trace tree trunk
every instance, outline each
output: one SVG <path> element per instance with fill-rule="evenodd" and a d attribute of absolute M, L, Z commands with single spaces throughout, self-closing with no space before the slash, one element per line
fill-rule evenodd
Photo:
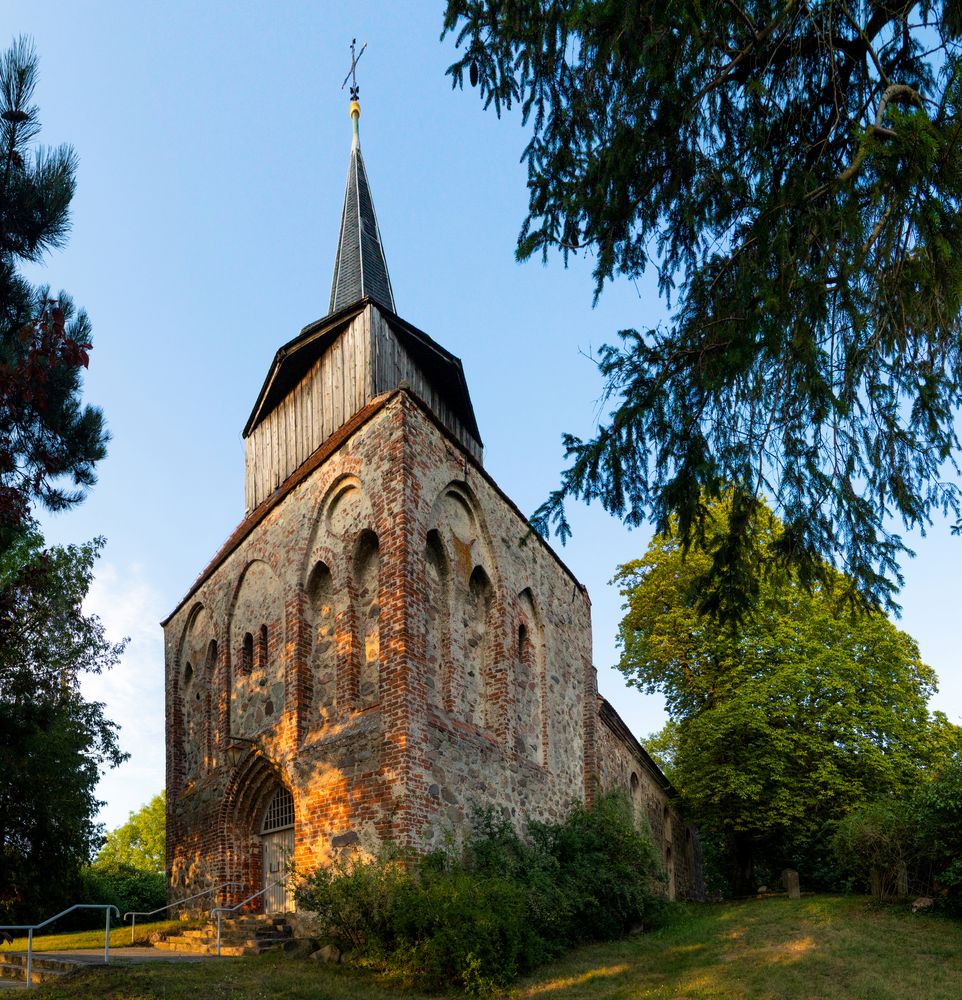
<path fill-rule="evenodd" d="M 731 888 L 733 896 L 740 897 L 754 895 L 756 890 L 754 871 L 754 853 L 753 846 L 747 838 L 736 833 L 728 835 L 727 842 Z"/>

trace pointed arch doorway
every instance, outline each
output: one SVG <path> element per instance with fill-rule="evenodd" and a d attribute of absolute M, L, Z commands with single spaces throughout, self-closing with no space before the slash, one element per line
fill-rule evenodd
<path fill-rule="evenodd" d="M 278 785 L 268 801 L 260 822 L 259 831 L 261 846 L 264 898 L 264 912 L 270 914 L 294 912 L 293 895 L 290 886 L 289 867 L 294 851 L 294 804 L 291 792 L 284 785 Z"/>

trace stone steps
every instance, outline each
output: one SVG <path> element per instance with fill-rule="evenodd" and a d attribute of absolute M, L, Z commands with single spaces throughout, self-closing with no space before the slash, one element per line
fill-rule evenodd
<path fill-rule="evenodd" d="M 31 984 L 35 985 L 59 981 L 74 974 L 82 968 L 88 967 L 90 963 L 74 962 L 68 960 L 47 958 L 40 954 L 34 953 L 31 965 Z M 26 981 L 27 965 L 27 952 L 0 952 L 0 978 L 8 980 Z"/>
<path fill-rule="evenodd" d="M 257 954 L 286 945 L 293 941 L 292 929 L 283 917 L 267 917 L 259 915 L 246 915 L 221 921 L 221 956 L 235 956 Z M 217 954 L 217 932 L 216 923 L 212 922 L 204 928 L 181 931 L 154 943 L 153 947 L 159 950 L 184 952 L 191 954 Z"/>

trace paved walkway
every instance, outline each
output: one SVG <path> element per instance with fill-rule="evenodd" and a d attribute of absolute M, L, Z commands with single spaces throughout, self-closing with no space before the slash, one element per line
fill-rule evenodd
<path fill-rule="evenodd" d="M 160 950 L 149 947 L 131 947 L 113 946 L 110 951 L 110 965 L 133 965 L 154 962 L 201 962 L 214 960 L 227 962 L 238 960 L 225 957 L 219 959 L 213 955 Z M 34 959 L 53 959 L 81 964 L 103 966 L 104 952 L 102 947 L 94 949 L 81 949 L 66 951 L 45 951 L 33 950 Z M 25 991 L 25 981 L 0 976 L 0 991 L 9 990 Z"/>
<path fill-rule="evenodd" d="M 217 959 L 217 956 L 192 953 L 159 950 L 148 947 L 127 947 L 115 946 L 110 949 L 110 965 L 132 965 L 153 962 L 199 962 L 215 960 L 226 962 L 233 961 L 227 957 Z M 76 963 L 103 966 L 104 953 L 103 948 L 63 951 L 34 951 L 34 959 L 46 958 Z M 24 991 L 24 981 L 0 976 L 0 990 L 15 990 Z"/>
<path fill-rule="evenodd" d="M 110 950 L 110 964 L 139 964 L 147 962 L 163 961 L 193 962 L 214 960 L 218 956 L 156 949 L 149 947 L 131 947 L 113 946 Z M 34 950 L 34 956 L 69 961 L 81 962 L 91 964 L 103 964 L 104 952 L 103 948 L 81 949 L 66 951 L 42 951 Z M 224 957 L 221 961 L 228 960 Z"/>

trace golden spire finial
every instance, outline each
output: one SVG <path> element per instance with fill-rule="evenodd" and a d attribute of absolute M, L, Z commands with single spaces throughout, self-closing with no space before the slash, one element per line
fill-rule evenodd
<path fill-rule="evenodd" d="M 358 121 L 360 116 L 359 89 L 356 79 L 356 67 L 366 47 L 366 41 L 362 46 L 359 52 L 355 53 L 356 43 L 356 38 L 351 41 L 350 47 L 352 55 L 352 61 L 350 70 L 342 84 L 342 91 L 350 80 L 351 81 L 349 113 L 353 123 L 354 139 L 356 143 L 358 135 Z"/>

